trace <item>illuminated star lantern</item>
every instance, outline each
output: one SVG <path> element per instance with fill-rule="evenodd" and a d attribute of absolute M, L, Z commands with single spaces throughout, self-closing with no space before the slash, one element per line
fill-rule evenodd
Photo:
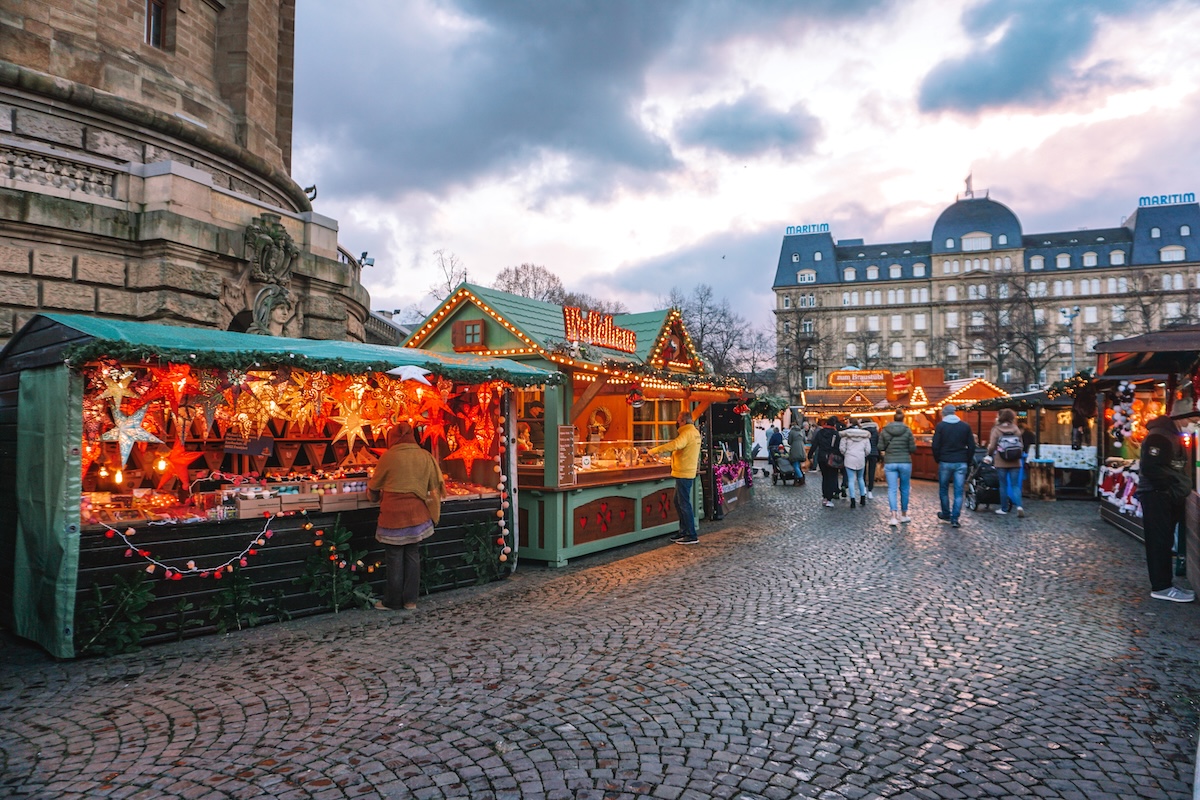
<path fill-rule="evenodd" d="M 477 440 L 473 438 L 462 439 L 460 446 L 456 450 L 446 457 L 446 460 L 459 460 L 463 461 L 466 471 L 467 480 L 470 480 L 472 467 L 475 460 L 482 460 L 488 458 L 487 454 L 481 449 Z"/>
<path fill-rule="evenodd" d="M 119 407 L 115 406 L 111 409 L 115 423 L 115 427 L 104 433 L 101 437 L 102 441 L 118 441 L 121 454 L 121 466 L 124 467 L 135 442 L 141 442 L 163 444 L 161 440 L 142 427 L 143 418 L 148 408 L 144 406 L 128 416 L 122 413 Z"/>
<path fill-rule="evenodd" d="M 404 380 L 408 380 L 417 381 L 424 384 L 432 386 L 433 385 L 425 376 L 431 373 L 430 371 L 414 365 L 405 365 L 388 370 L 386 374 L 396 376 Z"/>
<path fill-rule="evenodd" d="M 130 385 L 134 378 L 133 374 L 126 370 L 118 379 L 109 374 L 104 375 L 103 380 L 106 389 L 100 394 L 101 398 L 111 398 L 118 409 L 124 400 L 133 395 Z"/>
<path fill-rule="evenodd" d="M 157 488 L 161 489 L 169 482 L 172 477 L 178 477 L 183 487 L 189 487 L 188 467 L 191 463 L 203 456 L 203 451 L 188 451 L 181 442 L 177 441 L 173 445 L 171 450 L 164 458 L 169 468 L 163 472 L 159 479 Z"/>
<path fill-rule="evenodd" d="M 168 368 L 150 367 L 150 372 L 158 386 L 158 394 L 169 402 L 171 411 L 177 413 L 186 395 L 195 392 L 198 385 L 196 377 L 191 374 L 191 369 L 190 365 L 172 364 Z"/>
<path fill-rule="evenodd" d="M 353 453 L 355 439 L 360 439 L 366 446 L 367 440 L 362 428 L 370 422 L 361 415 L 361 409 L 357 406 L 347 406 L 343 407 L 343 415 L 329 417 L 333 421 L 342 426 L 331 441 L 336 441 L 343 438 L 347 441 L 349 452 Z"/>

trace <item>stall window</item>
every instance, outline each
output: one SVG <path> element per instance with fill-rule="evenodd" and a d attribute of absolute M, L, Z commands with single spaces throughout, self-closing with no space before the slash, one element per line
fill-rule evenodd
<path fill-rule="evenodd" d="M 455 351 L 462 352 L 480 351 L 486 349 L 483 319 L 477 320 L 461 320 L 454 323 L 452 330 L 452 343 Z"/>
<path fill-rule="evenodd" d="M 642 406 L 633 408 L 633 438 L 637 444 L 660 443 L 672 440 L 676 434 L 675 423 L 681 410 L 681 401 L 676 399 L 647 399 Z"/>

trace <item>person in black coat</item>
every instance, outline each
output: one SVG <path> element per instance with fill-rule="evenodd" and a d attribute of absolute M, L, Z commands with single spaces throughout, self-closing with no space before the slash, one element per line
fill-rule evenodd
<path fill-rule="evenodd" d="M 1137 494 L 1142 506 L 1145 551 L 1153 598 L 1182 603 L 1195 601 L 1195 592 L 1173 586 L 1172 552 L 1175 544 L 1177 530 L 1183 518 L 1185 502 L 1191 491 L 1191 482 L 1186 472 L 1184 454 L 1177 425 L 1169 416 L 1159 416 L 1147 424 L 1147 435 L 1141 444 L 1138 487 Z"/>
<path fill-rule="evenodd" d="M 836 454 L 839 461 L 842 457 L 839 450 L 838 419 L 832 416 L 824 420 L 814 435 L 809 455 L 811 460 L 820 471 L 822 479 L 822 492 L 823 502 L 826 507 L 834 507 L 834 500 L 840 495 L 839 476 L 843 471 L 840 466 L 834 466 L 829 463 L 830 454 Z"/>

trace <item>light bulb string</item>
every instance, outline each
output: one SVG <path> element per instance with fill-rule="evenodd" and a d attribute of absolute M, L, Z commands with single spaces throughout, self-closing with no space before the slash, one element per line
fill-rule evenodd
<path fill-rule="evenodd" d="M 185 575 L 199 575 L 204 578 L 211 573 L 215 578 L 227 571 L 231 571 L 235 562 L 244 567 L 247 556 L 256 555 L 256 549 L 265 546 L 274 533 L 270 527 L 275 517 L 271 516 L 266 519 L 261 530 L 255 534 L 241 552 L 218 566 L 212 567 L 198 567 L 194 560 L 189 560 L 183 568 L 170 565 L 153 557 L 150 551 L 134 543 L 131 538 L 137 532 L 131 527 L 122 531 L 104 523 L 100 524 L 106 529 L 105 536 L 109 538 L 120 538 L 127 546 L 126 557 L 138 556 L 148 562 L 147 572 L 152 573 L 159 568 L 164 569 L 164 577 L 170 579 L 178 579 Z"/>

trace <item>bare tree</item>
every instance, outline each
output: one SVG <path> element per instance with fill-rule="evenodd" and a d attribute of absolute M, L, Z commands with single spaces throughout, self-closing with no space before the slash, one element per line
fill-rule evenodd
<path fill-rule="evenodd" d="M 847 362 L 852 365 L 864 370 L 887 369 L 891 366 L 890 354 L 886 352 L 881 334 L 877 331 L 861 328 L 847 338 L 847 341 L 854 345 L 854 356 L 847 355 Z"/>
<path fill-rule="evenodd" d="M 777 372 L 782 388 L 791 399 L 797 398 L 800 392 L 807 387 L 807 377 L 816 375 L 829 349 L 826 338 L 827 318 L 806 318 L 804 308 L 795 308 L 779 313 L 783 317 L 779 330 L 779 350 Z"/>
<path fill-rule="evenodd" d="M 1023 292 L 1018 305 L 1014 308 L 1012 342 L 1012 355 L 1026 385 L 1042 384 L 1042 373 L 1048 370 L 1050 363 L 1058 356 L 1059 338 L 1052 325 L 1046 308 L 1038 304 L 1027 292 Z"/>
<path fill-rule="evenodd" d="M 738 355 L 738 366 L 741 374 L 751 388 L 768 381 L 768 373 L 774 378 L 775 339 L 770 330 L 765 328 L 751 329 L 744 337 Z"/>
<path fill-rule="evenodd" d="M 733 312 L 727 299 L 717 300 L 713 288 L 706 284 L 699 284 L 687 296 L 677 287 L 672 288 L 665 303 L 680 310 L 689 335 L 700 354 L 718 374 L 727 374 L 734 368 L 734 358 L 745 332 L 745 320 Z"/>
<path fill-rule="evenodd" d="M 446 299 L 459 285 L 468 280 L 468 271 L 459 258 L 454 253 L 447 253 L 443 248 L 433 252 L 436 259 L 436 267 L 439 274 L 438 278 L 430 287 L 429 294 L 440 302 Z"/>
<path fill-rule="evenodd" d="M 560 304 L 566 293 L 561 279 L 544 266 L 526 263 L 520 265 L 507 267 L 500 271 L 493 285 L 496 289 L 536 300 Z"/>
<path fill-rule="evenodd" d="M 621 314 L 628 313 L 627 307 L 619 301 L 605 300 L 586 293 L 578 292 L 565 292 L 556 303 L 565 306 L 572 306 L 588 311 L 594 311 L 604 314 Z"/>

